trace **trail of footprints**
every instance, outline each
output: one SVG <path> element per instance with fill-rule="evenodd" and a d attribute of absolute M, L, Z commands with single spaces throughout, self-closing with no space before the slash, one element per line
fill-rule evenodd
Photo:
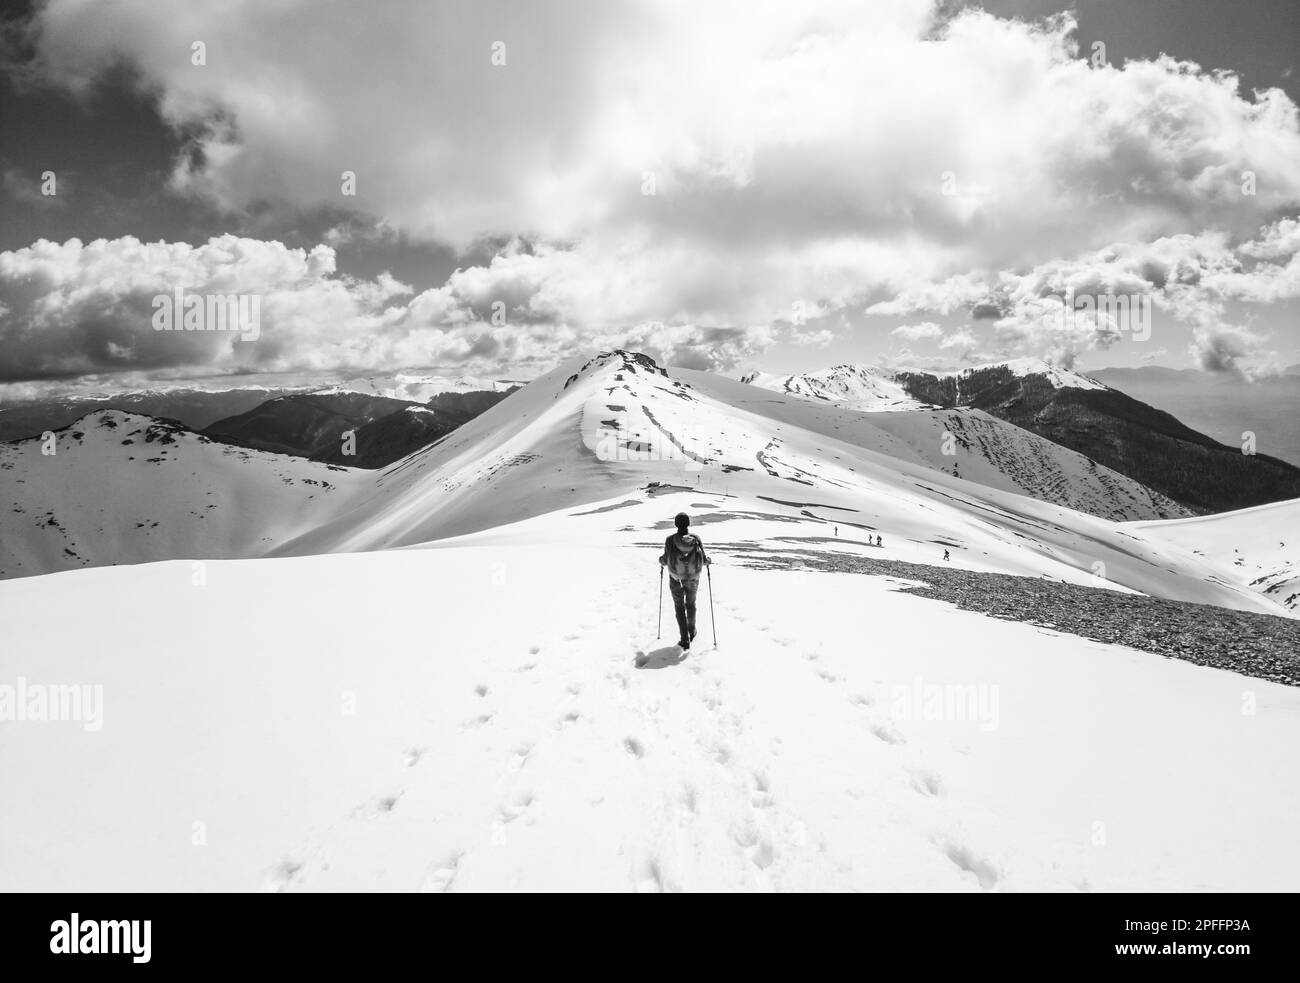
<path fill-rule="evenodd" d="M 993 890 L 1003 877 L 1002 872 L 993 864 L 982 858 L 968 846 L 941 839 L 936 841 L 945 856 L 960 870 L 973 877 L 984 891 Z M 849 704 L 864 712 L 867 727 L 870 733 L 884 744 L 901 747 L 907 743 L 906 739 L 891 723 L 876 716 L 874 708 L 876 702 L 869 696 L 855 691 L 848 696 Z M 927 768 L 909 767 L 907 771 L 910 787 L 923 797 L 935 799 L 945 797 L 946 791 L 942 777 Z M 819 665 L 821 657 L 815 652 L 805 652 L 803 658 L 811 663 L 818 677 L 829 685 L 838 685 L 844 682 L 843 678 Z M 772 640 L 783 647 L 791 647 L 795 641 L 771 633 L 769 627 L 759 625 L 759 630 L 769 634 Z M 754 856 L 761 860 L 766 855 L 752 846 L 746 848 L 755 850 Z"/>
<path fill-rule="evenodd" d="M 776 802 L 769 777 L 762 769 L 746 770 L 738 763 L 732 740 L 744 732 L 740 715 L 726 710 L 720 677 L 703 679 L 698 695 L 708 719 L 714 721 L 713 733 L 698 735 L 700 746 L 741 793 L 746 805 L 745 814 L 731 825 L 730 836 L 752 870 L 757 886 L 769 891 L 773 886 L 767 873 L 779 855 L 777 844 L 784 840 L 797 849 L 806 846 L 806 825 L 795 817 L 781 825 L 770 817 Z M 528 816 L 536 798 L 530 790 L 513 788 L 501 801 L 487 829 L 492 843 L 505 843 L 508 828 Z M 993 889 L 1002 877 L 997 868 L 960 843 L 941 842 L 944 855 L 958 868 L 974 877 L 984 891 Z M 466 850 L 458 848 L 431 863 L 419 887 L 420 892 L 445 892 L 455 885 Z M 878 740 L 895 747 L 907 743 L 889 722 L 876 719 L 872 697 L 852 692 L 847 702 L 867 715 L 867 728 Z M 648 855 L 636 864 L 633 880 L 637 891 L 660 892 L 671 889 L 658 857 Z M 369 798 L 353 809 L 352 818 L 371 822 L 385 818 L 399 807 L 404 790 Z M 286 858 L 270 868 L 263 883 L 263 890 L 286 891 L 302 877 L 303 862 Z M 934 799 L 945 795 L 942 777 L 922 768 L 911 768 L 909 772 L 911 787 L 920 795 Z M 527 741 L 515 744 L 506 759 L 501 777 L 512 782 L 527 766 L 535 746 Z M 630 699 L 628 675 L 617 666 L 605 675 L 622 703 Z M 650 750 L 644 740 L 630 734 L 623 739 L 622 748 L 633 762 L 643 759 Z M 699 813 L 699 792 L 689 783 L 680 792 L 679 806 L 689 817 Z M 558 718 L 553 728 L 561 734 L 585 719 L 579 709 L 569 709 Z M 462 729 L 473 730 L 491 725 L 497 711 L 486 709 L 462 722 Z M 818 654 L 804 653 L 819 677 L 829 685 L 841 686 L 843 678 L 818 665 Z M 404 749 L 400 760 L 405 768 L 417 767 L 428 750 L 422 746 Z M 651 728 L 662 732 L 658 717 L 658 699 L 652 699 L 640 708 Z M 486 702 L 492 693 L 486 682 L 475 685 L 474 694 Z M 574 680 L 564 690 L 571 698 L 582 695 L 583 685 Z M 535 669 L 536 660 L 523 663 L 514 670 L 522 675 Z M 702 676 L 702 666 L 697 661 L 688 666 L 698 679 Z M 793 646 L 793 640 L 772 636 L 783 647 Z M 527 655 L 538 656 L 542 647 L 533 644 Z M 780 752 L 780 738 L 774 738 L 773 754 Z M 644 662 L 644 652 L 637 652 L 636 661 Z M 736 612 L 731 612 L 739 623 L 745 620 Z M 784 836 L 774 834 L 779 825 Z"/>

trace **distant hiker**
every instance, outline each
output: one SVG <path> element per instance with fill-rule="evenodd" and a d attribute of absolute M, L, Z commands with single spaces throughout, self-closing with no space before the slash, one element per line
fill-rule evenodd
<path fill-rule="evenodd" d="M 950 558 L 949 550 L 945 549 L 943 559 L 948 562 Z"/>
<path fill-rule="evenodd" d="M 679 646 L 687 650 L 696 635 L 696 597 L 701 573 L 705 565 L 711 563 L 698 536 L 688 532 L 690 518 L 684 513 L 679 513 L 674 520 L 677 532 L 666 539 L 663 553 L 658 562 L 669 572 L 669 584 L 680 634 Z"/>
<path fill-rule="evenodd" d="M 880 535 L 876 535 L 876 541 L 875 545 L 878 547 L 882 546 L 882 540 Z"/>
<path fill-rule="evenodd" d="M 834 535 L 838 538 L 838 526 L 833 527 L 834 531 Z"/>

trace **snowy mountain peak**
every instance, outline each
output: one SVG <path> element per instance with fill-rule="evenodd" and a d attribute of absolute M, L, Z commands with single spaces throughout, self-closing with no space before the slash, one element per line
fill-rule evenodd
<path fill-rule="evenodd" d="M 818 372 L 783 376 L 754 371 L 742 376 L 739 381 L 787 394 L 826 401 L 861 411 L 891 411 L 921 409 L 942 404 L 942 400 L 928 401 L 924 397 L 924 386 L 914 385 L 916 379 L 951 380 L 959 386 L 969 379 L 1007 374 L 1013 378 L 1044 377 L 1054 389 L 1103 390 L 1108 388 L 1100 382 L 1037 357 L 1026 357 L 945 371 L 900 368 L 892 369 L 854 364 L 841 364 Z"/>
<path fill-rule="evenodd" d="M 572 384 L 585 377 L 612 371 L 616 376 L 622 373 L 656 375 L 669 378 L 668 372 L 651 357 L 642 353 L 616 349 L 602 352 L 584 363 L 566 379 L 562 389 L 567 389 Z"/>
<path fill-rule="evenodd" d="M 79 439 L 85 434 L 95 431 L 139 430 L 146 434 L 150 442 L 166 436 L 171 443 L 177 433 L 191 433 L 185 427 L 175 421 L 113 408 L 106 408 L 88 412 L 57 432 L 70 434 Z M 39 435 L 28 440 L 41 440 Z M 205 442 L 208 438 L 198 437 Z"/>
<path fill-rule="evenodd" d="M 894 379 L 892 373 L 876 367 L 848 364 L 842 364 L 817 373 L 781 376 L 752 372 L 740 378 L 742 382 L 791 395 L 821 400 L 864 411 L 890 411 L 920 409 L 929 405 L 912 397 Z"/>
<path fill-rule="evenodd" d="M 1036 356 L 1022 358 L 968 367 L 954 372 L 942 373 L 927 373 L 938 376 L 955 376 L 961 378 L 968 378 L 979 373 L 995 371 L 1005 369 L 1014 377 L 1045 376 L 1054 388 L 1060 389 L 1067 388 L 1091 390 L 1103 390 L 1109 388 L 1100 382 Z"/>

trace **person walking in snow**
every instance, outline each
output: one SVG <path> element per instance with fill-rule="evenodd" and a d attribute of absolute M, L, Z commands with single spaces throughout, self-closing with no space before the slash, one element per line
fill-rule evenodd
<path fill-rule="evenodd" d="M 696 634 L 696 599 L 700 576 L 706 564 L 712 564 L 699 537 L 688 532 L 690 519 L 685 513 L 679 513 L 674 520 L 677 532 L 666 539 L 663 553 L 659 559 L 659 564 L 669 572 L 669 584 L 680 634 L 679 646 L 684 650 L 688 649 Z"/>
<path fill-rule="evenodd" d="M 881 548 L 882 544 L 882 540 L 880 535 L 876 535 L 876 546 Z"/>
<path fill-rule="evenodd" d="M 945 549 L 944 554 L 944 558 L 943 556 L 944 561 L 949 561 L 950 557 L 949 550 Z"/>

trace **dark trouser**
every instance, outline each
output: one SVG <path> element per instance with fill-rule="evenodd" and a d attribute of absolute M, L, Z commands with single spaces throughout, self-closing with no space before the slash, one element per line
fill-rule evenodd
<path fill-rule="evenodd" d="M 698 580 L 682 582 L 670 577 L 669 584 L 674 605 L 676 618 L 683 641 L 689 641 L 695 633 L 696 615 L 696 596 L 699 584 Z"/>

